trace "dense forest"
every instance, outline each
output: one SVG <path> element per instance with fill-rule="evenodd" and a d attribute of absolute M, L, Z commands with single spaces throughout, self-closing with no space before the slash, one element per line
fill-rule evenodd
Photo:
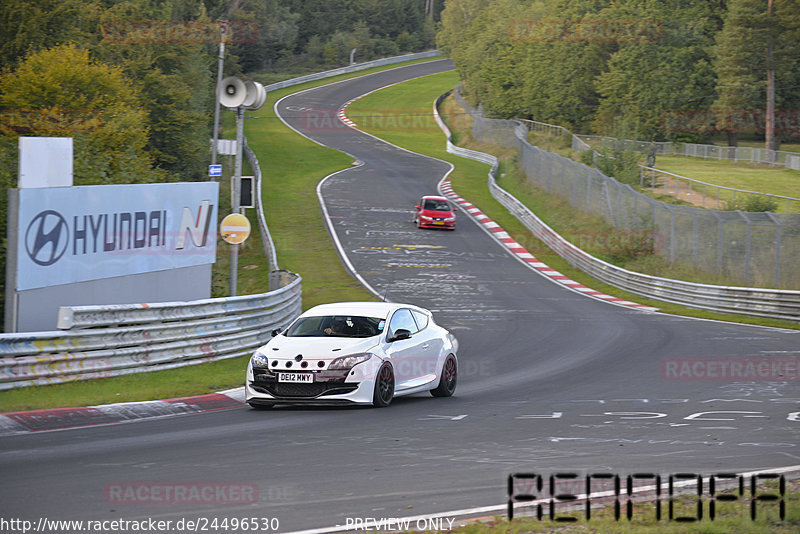
<path fill-rule="evenodd" d="M 18 136 L 68 136 L 74 138 L 74 184 L 80 185 L 204 180 L 209 156 L 221 21 L 229 21 L 225 74 L 250 76 L 272 69 L 316 71 L 346 65 L 354 48 L 356 61 L 434 48 L 434 26 L 442 7 L 437 1 L 426 14 L 426 0 L 3 0 L 0 4 L 0 229 L 0 301 L 4 301 L 7 189 L 17 185 Z"/>
<path fill-rule="evenodd" d="M 776 123 L 776 142 L 800 131 L 800 0 L 492 0 L 447 0 L 437 37 L 439 46 L 454 60 L 470 96 L 496 117 L 518 117 L 560 124 L 584 133 L 593 133 L 649 140 L 676 140 L 705 141 L 713 134 L 728 134 L 728 142 L 736 145 L 737 133 L 757 131 L 766 109 L 768 72 L 774 72 Z"/>

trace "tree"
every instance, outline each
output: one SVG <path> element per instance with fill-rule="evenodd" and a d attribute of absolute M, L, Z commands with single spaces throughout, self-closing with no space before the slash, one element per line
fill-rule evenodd
<path fill-rule="evenodd" d="M 119 68 L 100 63 L 90 58 L 89 52 L 71 44 L 29 54 L 17 69 L 0 77 L 0 105 L 18 121 L 10 125 L 6 122 L 2 134 L 14 140 L 22 132 L 28 135 L 41 136 L 57 135 L 74 137 L 74 172 L 76 185 L 159 181 L 164 173 L 151 168 L 152 159 L 144 149 L 148 139 L 147 112 L 142 108 L 140 94 Z"/>
<path fill-rule="evenodd" d="M 0 4 L 0 64 L 7 68 L 15 66 L 29 52 L 70 42 L 83 44 L 96 43 L 100 38 L 97 24 L 102 10 L 100 2 L 96 0 L 3 0 Z"/>
<path fill-rule="evenodd" d="M 763 109 L 765 100 L 763 85 L 765 78 L 765 54 L 768 38 L 766 3 L 760 0 L 729 0 L 722 30 L 717 34 L 714 50 L 714 67 L 717 77 L 717 98 L 712 108 L 718 111 L 718 121 L 728 134 L 728 145 L 737 146 L 737 127 L 726 125 L 725 117 L 741 110 L 756 110 Z"/>
<path fill-rule="evenodd" d="M 643 32 L 618 41 L 608 61 L 606 70 L 596 77 L 594 84 L 600 97 L 599 104 L 592 126 L 596 132 L 619 137 L 662 139 L 676 135 L 664 130 L 663 117 L 669 113 L 690 114 L 694 109 L 708 109 L 715 81 L 709 50 L 713 43 L 713 37 L 721 24 L 716 6 L 708 2 L 697 2 L 689 0 L 673 0 L 658 2 L 643 0 L 628 0 L 600 12 L 603 19 L 614 22 L 640 24 Z"/>
<path fill-rule="evenodd" d="M 101 25 L 122 28 L 121 39 L 104 39 L 93 48 L 94 55 L 106 63 L 119 66 L 129 80 L 133 80 L 141 96 L 140 103 L 146 109 L 149 126 L 149 135 L 145 147 L 155 166 L 167 172 L 170 180 L 204 180 L 210 137 L 210 119 L 212 110 L 215 66 L 212 53 L 213 43 L 207 42 L 215 36 L 206 31 L 201 39 L 181 38 L 181 29 L 195 23 L 207 23 L 210 28 L 215 27 L 207 20 L 202 3 L 174 1 L 159 5 L 151 0 L 128 0 L 117 4 L 102 13 Z M 163 21 L 162 30 L 137 35 L 133 29 L 128 35 L 126 28 L 135 29 L 142 20 L 155 27 Z"/>

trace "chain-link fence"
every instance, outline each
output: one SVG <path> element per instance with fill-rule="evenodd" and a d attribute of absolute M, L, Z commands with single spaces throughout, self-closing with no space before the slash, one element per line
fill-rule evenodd
<path fill-rule="evenodd" d="M 575 136 L 585 142 L 587 147 L 592 146 L 601 146 L 646 153 L 652 148 L 656 148 L 656 154 L 669 155 L 676 155 L 708 159 L 725 160 L 740 163 L 780 165 L 796 170 L 800 170 L 800 154 L 794 152 L 770 150 L 756 147 L 737 147 L 675 142 L 653 142 L 632 140 L 601 136 L 581 135 Z"/>
<path fill-rule="evenodd" d="M 601 216 L 617 229 L 634 232 L 651 232 L 655 235 L 654 252 L 674 263 L 690 266 L 734 280 L 743 285 L 784 288 L 800 288 L 800 213 L 779 214 L 713 210 L 665 203 L 651 198 L 593 168 L 530 145 L 527 140 L 527 127 L 518 121 L 483 118 L 481 111 L 473 109 L 455 90 L 457 102 L 474 116 L 472 137 L 479 141 L 519 149 L 521 166 L 527 178 L 537 186 L 569 201 L 576 209 Z"/>

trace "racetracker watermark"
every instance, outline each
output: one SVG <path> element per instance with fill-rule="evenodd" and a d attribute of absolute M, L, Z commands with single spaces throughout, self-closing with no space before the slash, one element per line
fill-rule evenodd
<path fill-rule="evenodd" d="M 114 482 L 106 484 L 104 488 L 104 496 L 107 503 L 113 505 L 174 505 L 224 506 L 254 504 L 259 500 L 258 484 L 247 482 L 148 482 L 132 481 L 130 482 Z"/>
<path fill-rule="evenodd" d="M 40 134 L 68 134 L 82 132 L 88 132 L 96 130 L 103 124 L 103 114 L 100 110 L 82 109 L 62 109 L 58 108 L 40 109 L 6 108 L 8 109 L 0 109 L 0 123 L 3 130 L 7 129 L 20 134 L 36 133 Z"/>
<path fill-rule="evenodd" d="M 25 534 L 29 532 L 47 533 L 52 532 L 90 532 L 96 534 L 128 532 L 163 532 L 167 533 L 200 532 L 275 532 L 280 530 L 280 520 L 275 517 L 202 517 L 166 520 L 151 518 L 145 518 L 133 520 L 127 519 L 83 520 L 61 520 L 42 517 L 35 521 L 25 519 L 0 517 L 0 532 L 6 533 L 19 532 Z"/>
<path fill-rule="evenodd" d="M 524 20 L 519 19 L 512 21 L 509 30 L 510 37 L 512 42 L 538 42 L 601 43 L 643 43 L 660 41 L 664 34 L 661 22 L 656 20 L 635 19 L 629 20 L 576 20 L 554 19 Z"/>
<path fill-rule="evenodd" d="M 437 361 L 402 360 L 395 363 L 394 368 L 395 374 L 398 379 L 403 379 L 429 375 L 437 375 Z M 457 373 L 461 378 L 470 377 L 487 378 L 497 376 L 498 372 L 495 361 L 484 359 L 478 361 L 467 359 L 458 362 Z"/>
<path fill-rule="evenodd" d="M 419 114 L 407 113 L 399 113 L 395 110 L 373 110 L 359 114 L 348 114 L 346 117 L 341 109 L 313 109 L 303 108 L 300 112 L 303 129 L 310 132 L 340 132 L 349 127 L 343 120 L 348 119 L 355 124 L 357 128 L 368 131 L 373 130 L 429 131 L 440 131 L 438 126 L 432 114 L 423 113 Z"/>
<path fill-rule="evenodd" d="M 762 133 L 766 131 L 767 115 L 765 110 L 668 110 L 661 113 L 661 129 L 667 133 L 712 133 L 719 132 L 742 133 Z M 776 110 L 774 114 L 774 129 L 775 133 L 794 135 L 800 135 L 800 110 Z"/>
<path fill-rule="evenodd" d="M 232 44 L 249 44 L 257 42 L 259 37 L 259 29 L 257 23 L 245 21 L 180 21 L 158 20 L 140 20 L 138 21 L 113 21 L 103 24 L 101 29 L 104 41 L 115 44 L 164 44 L 183 45 L 216 44 L 221 42 L 224 30 L 225 42 Z"/>
<path fill-rule="evenodd" d="M 792 381 L 800 379 L 800 357 L 792 358 L 724 358 L 668 359 L 662 360 L 660 365 L 661 377 L 665 380 L 692 381 L 701 380 L 739 380 Z"/>

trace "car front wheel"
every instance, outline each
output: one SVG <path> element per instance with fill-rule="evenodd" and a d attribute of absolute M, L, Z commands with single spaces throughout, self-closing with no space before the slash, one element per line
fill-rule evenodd
<path fill-rule="evenodd" d="M 457 380 L 457 363 L 455 357 L 452 355 L 448 355 L 443 366 L 439 384 L 435 389 L 431 390 L 431 394 L 435 397 L 448 397 L 452 396 L 456 388 Z"/>
<path fill-rule="evenodd" d="M 376 378 L 373 399 L 373 405 L 376 407 L 386 407 L 391 403 L 394 393 L 394 375 L 392 367 L 389 363 L 383 363 L 378 372 Z"/>

